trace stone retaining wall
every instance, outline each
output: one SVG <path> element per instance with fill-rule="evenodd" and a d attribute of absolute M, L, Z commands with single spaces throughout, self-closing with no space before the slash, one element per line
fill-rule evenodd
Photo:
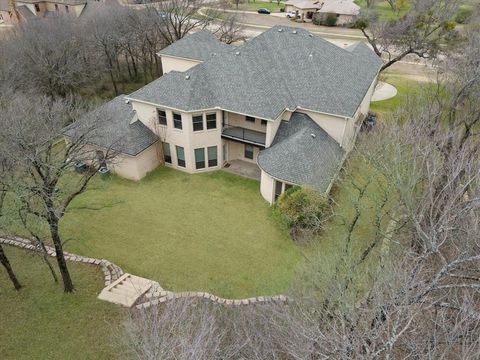
<path fill-rule="evenodd" d="M 124 273 L 122 269 L 108 260 L 91 258 L 65 252 L 64 253 L 65 259 L 71 261 L 84 263 L 97 266 L 101 268 L 104 274 L 104 281 L 105 287 L 109 285 L 120 277 Z M 29 240 L 17 237 L 0 237 L 0 243 L 17 247 L 36 252 L 43 253 L 42 248 L 38 245 L 33 243 Z M 54 248 L 49 246 L 45 246 L 48 255 L 52 257 L 56 257 L 56 252 Z"/>
<path fill-rule="evenodd" d="M 141 309 L 147 308 L 153 306 L 157 306 L 162 303 L 172 300 L 182 298 L 189 298 L 206 299 L 220 305 L 232 306 L 255 305 L 270 303 L 285 303 L 290 300 L 284 295 L 270 296 L 262 296 L 243 299 L 225 299 L 206 292 L 173 292 L 164 290 L 159 283 L 152 280 L 153 285 L 150 290 L 137 301 L 136 308 Z M 124 273 L 122 269 L 108 260 L 91 258 L 70 253 L 64 252 L 65 259 L 71 261 L 84 263 L 100 267 L 104 274 L 104 281 L 106 287 L 121 277 Z M 43 251 L 40 246 L 33 243 L 29 240 L 17 237 L 0 237 L 0 243 L 42 253 Z M 46 245 L 45 247 L 49 256 L 55 257 L 56 253 L 54 248 Z"/>

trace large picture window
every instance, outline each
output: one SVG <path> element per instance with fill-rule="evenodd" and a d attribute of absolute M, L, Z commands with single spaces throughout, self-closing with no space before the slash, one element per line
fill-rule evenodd
<path fill-rule="evenodd" d="M 174 127 L 174 128 L 178 129 L 182 129 L 182 119 L 181 114 L 175 113 L 173 113 Z"/>
<path fill-rule="evenodd" d="M 208 166 L 210 167 L 214 167 L 218 165 L 217 152 L 217 146 L 207 147 L 208 159 Z"/>
<path fill-rule="evenodd" d="M 254 157 L 254 147 L 251 145 L 246 144 L 245 146 L 244 157 L 249 159 L 253 159 Z"/>
<path fill-rule="evenodd" d="M 217 124 L 216 113 L 211 113 L 213 114 L 208 114 L 206 115 L 207 129 L 215 129 L 217 128 Z"/>
<path fill-rule="evenodd" d="M 205 168 L 205 152 L 204 148 L 199 148 L 194 150 L 195 155 L 195 159 L 196 169 L 201 169 Z"/>
<path fill-rule="evenodd" d="M 185 156 L 184 148 L 179 146 L 176 146 L 177 164 L 182 167 L 186 167 Z"/>
<path fill-rule="evenodd" d="M 158 121 L 160 125 L 167 125 L 167 121 L 166 112 L 163 110 L 157 109 L 157 111 Z"/>
<path fill-rule="evenodd" d="M 193 131 L 199 131 L 203 130 L 203 116 L 201 115 L 196 115 L 192 117 L 193 125 Z"/>
<path fill-rule="evenodd" d="M 170 147 L 169 143 L 163 143 L 163 149 L 164 159 L 165 163 L 172 163 L 172 161 Z"/>

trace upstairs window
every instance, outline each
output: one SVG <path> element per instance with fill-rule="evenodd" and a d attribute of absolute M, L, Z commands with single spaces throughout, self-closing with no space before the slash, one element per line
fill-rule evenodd
<path fill-rule="evenodd" d="M 163 110 L 157 109 L 158 123 L 161 125 L 167 126 L 167 119 L 166 112 Z"/>
<path fill-rule="evenodd" d="M 204 148 L 199 148 L 194 150 L 195 156 L 196 169 L 201 169 L 205 168 L 205 152 Z"/>
<path fill-rule="evenodd" d="M 174 128 L 178 129 L 182 129 L 182 119 L 181 114 L 175 113 L 173 113 L 174 127 Z"/>
<path fill-rule="evenodd" d="M 267 120 L 261 120 L 261 125 L 266 126 L 267 124 Z"/>
<path fill-rule="evenodd" d="M 40 12 L 40 8 L 39 4 L 36 4 L 34 5 L 35 9 L 36 12 Z"/>
<path fill-rule="evenodd" d="M 68 14 L 69 10 L 69 6 L 67 5 L 65 5 L 65 10 Z"/>
<path fill-rule="evenodd" d="M 193 131 L 202 131 L 203 129 L 203 116 L 201 115 L 196 115 L 192 117 L 193 127 Z"/>
<path fill-rule="evenodd" d="M 208 114 L 206 115 L 207 129 L 216 129 L 217 127 L 216 113 L 211 113 L 213 114 Z"/>
<path fill-rule="evenodd" d="M 254 117 L 246 116 L 246 121 L 249 122 L 255 123 L 255 119 Z"/>

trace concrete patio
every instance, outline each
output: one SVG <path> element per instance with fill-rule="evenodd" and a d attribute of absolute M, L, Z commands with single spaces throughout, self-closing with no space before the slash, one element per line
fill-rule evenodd
<path fill-rule="evenodd" d="M 232 160 L 226 163 L 222 169 L 223 171 L 238 175 L 244 177 L 259 181 L 261 176 L 261 171 L 259 167 L 254 163 L 247 162 L 242 160 Z"/>

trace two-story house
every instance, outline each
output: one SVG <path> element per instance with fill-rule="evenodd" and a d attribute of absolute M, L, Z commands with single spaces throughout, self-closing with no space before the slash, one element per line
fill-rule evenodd
<path fill-rule="evenodd" d="M 301 29 L 276 26 L 238 47 L 222 44 L 206 31 L 197 32 L 174 43 L 159 53 L 165 75 L 127 96 L 112 100 L 127 113 L 123 120 L 116 116 L 125 131 L 116 134 L 131 139 L 140 136 L 129 131 L 131 127 L 146 129 L 155 135 L 136 150 L 145 147 L 141 152 L 128 154 L 124 160 L 113 166 L 112 170 L 125 177 L 139 179 L 160 163 L 190 173 L 218 170 L 235 162 L 237 167 L 253 168 L 259 179 L 262 196 L 271 203 L 291 185 L 309 186 L 327 193 L 348 152 L 353 146 L 361 121 L 368 112 L 371 98 L 382 62 L 367 46 L 361 43 L 342 49 Z"/>

